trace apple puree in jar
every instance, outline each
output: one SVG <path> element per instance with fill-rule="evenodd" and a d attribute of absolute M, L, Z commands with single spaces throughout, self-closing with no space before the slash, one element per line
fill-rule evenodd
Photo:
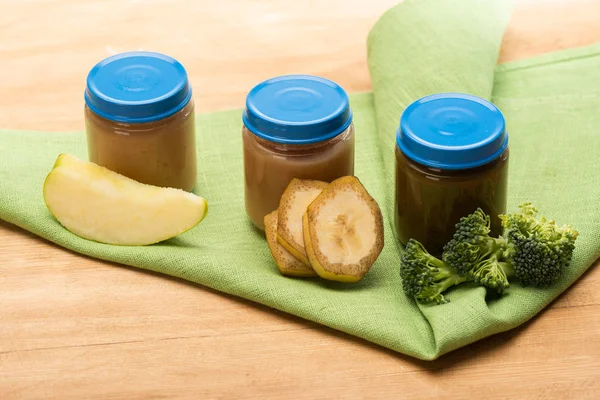
<path fill-rule="evenodd" d="M 340 177 L 354 174 L 354 128 L 347 94 L 339 85 L 327 79 L 306 75 L 289 75 L 271 79 L 261 83 L 252 89 L 248 95 L 243 117 L 244 125 L 242 129 L 245 185 L 245 206 L 248 217 L 258 229 L 264 229 L 263 217 L 278 208 L 280 198 L 292 178 L 318 180 L 330 182 Z"/>
<path fill-rule="evenodd" d="M 179 62 L 165 55 L 148 52 L 130 52 L 112 56 L 98 63 L 88 74 L 85 96 L 85 118 L 89 161 L 143 183 L 192 191 L 196 184 L 197 170 L 194 113 L 194 105 L 191 88 L 184 68 Z"/>
<path fill-rule="evenodd" d="M 95 114 L 86 106 L 85 110 L 89 157 L 90 161 L 105 167 L 140 182 L 157 186 L 179 188 L 190 192 L 194 188 L 196 181 L 196 158 L 194 112 L 193 101 L 190 101 L 182 110 L 164 120 L 138 124 L 119 123 L 107 120 Z"/>

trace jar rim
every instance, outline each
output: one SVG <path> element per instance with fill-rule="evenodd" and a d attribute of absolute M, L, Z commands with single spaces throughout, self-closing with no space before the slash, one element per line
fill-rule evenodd
<path fill-rule="evenodd" d="M 242 120 L 244 124 L 252 133 L 266 140 L 283 144 L 308 144 L 321 142 L 332 138 L 345 131 L 352 122 L 352 112 L 347 94 L 341 86 L 334 82 L 325 78 L 311 75 L 284 75 L 263 81 L 252 88 L 246 97 L 246 106 L 242 114 Z"/>
<path fill-rule="evenodd" d="M 505 128 L 505 119 L 498 107 L 486 100 L 476 96 L 460 93 L 441 93 L 421 98 L 413 102 L 404 110 L 396 134 L 397 145 L 407 157 L 418 163 L 429 167 L 452 170 L 468 169 L 486 164 L 501 156 L 508 145 L 508 134 Z"/>
<path fill-rule="evenodd" d="M 129 123 L 140 123 L 156 121 L 167 117 L 181 110 L 190 101 L 192 94 L 192 89 L 185 69 L 182 64 L 173 58 L 160 53 L 145 51 L 136 51 L 117 54 L 104 59 L 95 65 L 88 73 L 84 95 L 84 100 L 91 111 L 108 120 Z"/>

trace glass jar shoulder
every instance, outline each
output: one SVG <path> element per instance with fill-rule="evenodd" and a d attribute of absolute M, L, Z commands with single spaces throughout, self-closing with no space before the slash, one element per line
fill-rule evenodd
<path fill-rule="evenodd" d="M 191 98 L 186 105 L 182 109 L 167 117 L 159 120 L 141 123 L 131 123 L 115 121 L 107 119 L 93 112 L 86 104 L 84 107 L 84 113 L 87 126 L 93 125 L 98 130 L 107 132 L 122 133 L 131 135 L 140 134 L 146 134 L 153 131 L 161 131 L 174 127 L 178 127 L 194 116 L 194 102 Z"/>
<path fill-rule="evenodd" d="M 324 141 L 312 144 L 289 144 L 279 143 L 261 138 L 256 135 L 245 126 L 242 127 L 244 146 L 259 152 L 271 154 L 277 156 L 298 157 L 315 155 L 324 153 L 341 146 L 354 143 L 354 125 L 350 124 L 346 130 L 332 138 Z"/>
<path fill-rule="evenodd" d="M 429 181 L 452 182 L 456 183 L 461 181 L 477 179 L 478 180 L 484 180 L 489 176 L 493 176 L 506 167 L 509 159 L 509 150 L 508 146 L 499 157 L 492 161 L 482 166 L 460 170 L 446 170 L 425 166 L 414 161 L 409 158 L 396 146 L 395 152 L 398 170 L 409 174 L 415 178 L 421 178 Z"/>

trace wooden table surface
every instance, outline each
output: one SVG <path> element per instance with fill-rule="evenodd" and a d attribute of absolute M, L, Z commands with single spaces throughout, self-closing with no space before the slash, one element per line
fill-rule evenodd
<path fill-rule="evenodd" d="M 476 393 L 484 398 L 600 399 L 600 273 L 594 268 L 541 314 L 522 327 L 479 342 L 431 362 L 421 362 L 324 327 L 180 280 L 87 258 L 65 250 L 0 221 L 0 399 L 175 398 L 412 398 L 469 398 Z M 60 0 L 0 1 L 0 128 L 54 131 L 83 131 L 82 98 L 86 73 L 94 63 L 114 52 L 140 49 L 166 52 L 185 63 L 194 86 L 198 112 L 241 107 L 246 93 L 254 83 L 271 76 L 300 71 L 334 78 L 349 91 L 370 90 L 365 54 L 366 34 L 375 21 L 396 0 L 298 0 L 102 1 Z M 503 43 L 501 61 L 520 59 L 555 50 L 600 42 L 600 1 L 586 0 L 519 1 Z"/>

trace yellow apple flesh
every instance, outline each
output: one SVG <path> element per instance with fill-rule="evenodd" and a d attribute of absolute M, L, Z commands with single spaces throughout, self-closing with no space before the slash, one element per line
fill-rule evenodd
<path fill-rule="evenodd" d="M 192 228 L 201 222 L 207 214 L 208 206 L 204 198 L 179 189 L 159 187 L 143 184 L 93 163 L 81 160 L 69 154 L 60 154 L 57 159 L 52 170 L 44 181 L 43 194 L 47 207 L 54 216 L 66 229 L 83 238 L 103 243 L 118 245 L 147 245 L 163 241 L 176 236 Z"/>

